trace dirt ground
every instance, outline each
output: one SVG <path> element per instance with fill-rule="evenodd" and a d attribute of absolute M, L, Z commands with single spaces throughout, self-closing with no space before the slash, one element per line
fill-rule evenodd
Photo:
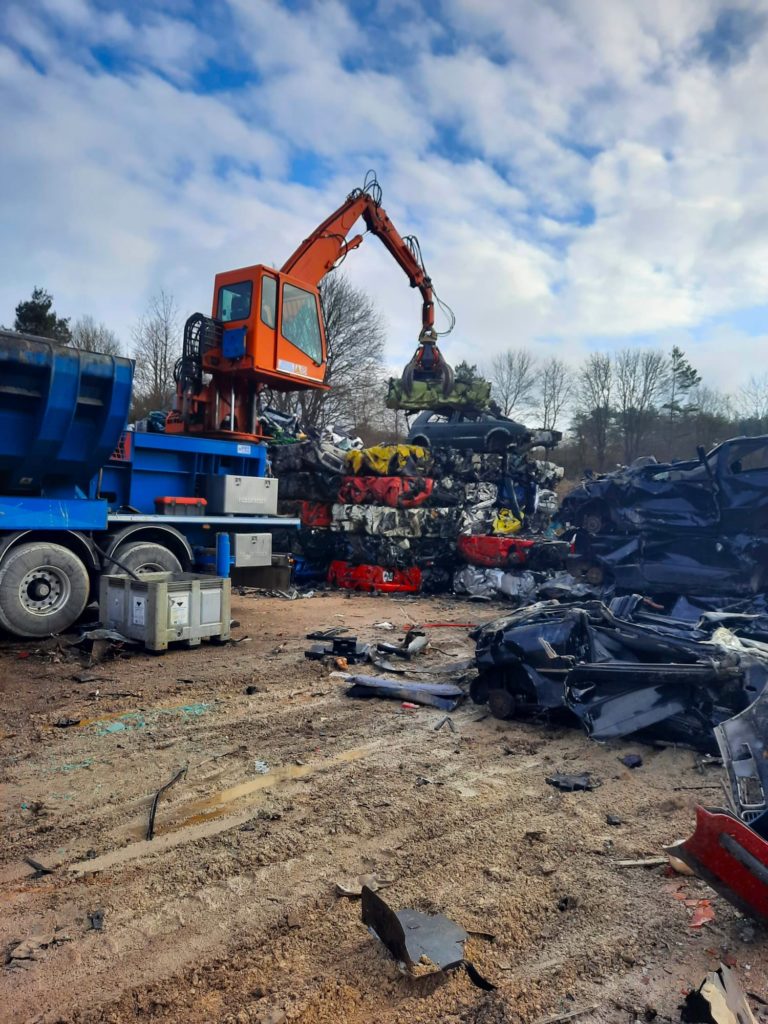
<path fill-rule="evenodd" d="M 54 645 L 1 645 L 3 810 L 0 1017 L 7 1022 L 118 1022 L 127 1021 L 398 1024 L 535 1022 L 578 1010 L 578 1024 L 678 1020 L 682 995 L 725 959 L 747 990 L 768 996 L 767 936 L 694 877 L 671 876 L 662 868 L 625 868 L 616 861 L 660 856 L 661 846 L 692 832 L 695 803 L 721 804 L 721 769 L 699 768 L 693 751 L 593 743 L 577 728 L 495 720 L 469 701 L 451 715 L 456 731 L 434 729 L 444 713 L 430 708 L 404 709 L 398 701 L 348 699 L 332 668 L 304 660 L 305 632 L 344 623 L 365 640 L 395 637 L 374 623 L 388 619 L 400 632 L 407 621 L 486 621 L 500 610 L 450 599 L 347 598 L 339 594 L 296 600 L 244 597 L 233 600 L 242 644 L 122 657 L 89 669 Z M 382 894 L 394 907 L 444 913 L 472 933 L 466 953 L 497 990 L 483 993 L 461 971 L 414 979 L 404 976 L 360 920 L 360 901 L 337 896 L 334 884 L 372 873 L 393 882 Z M 466 628 L 436 629 L 424 663 L 436 663 L 471 653 Z M 556 770 L 589 770 L 603 782 L 592 792 L 561 794 L 544 782 Z M 186 774 L 159 799 L 154 840 L 144 838 L 154 792 L 186 766 Z M 699 899 L 710 899 L 715 919 L 697 930 L 690 924 Z M 643 753 L 644 767 L 630 772 L 617 758 L 630 750 Z M 25 855 L 56 870 L 36 879 Z M 10 957 L 11 950 L 29 938 L 28 958 Z M 67 728 L 54 725 L 68 717 L 80 722 Z"/>

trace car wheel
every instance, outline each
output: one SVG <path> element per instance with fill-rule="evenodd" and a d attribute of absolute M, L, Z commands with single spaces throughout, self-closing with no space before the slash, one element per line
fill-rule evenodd
<path fill-rule="evenodd" d="M 583 513 L 580 524 L 583 529 L 591 535 L 597 535 L 603 532 L 606 526 L 606 521 L 605 516 L 600 509 L 594 508 Z"/>
<path fill-rule="evenodd" d="M 506 451 L 510 444 L 510 437 L 504 432 L 497 431 L 490 434 L 486 440 L 486 449 L 488 452 L 502 454 Z"/>
<path fill-rule="evenodd" d="M 430 447 L 428 439 L 424 435 L 420 435 L 408 440 L 410 445 L 428 448 Z"/>
<path fill-rule="evenodd" d="M 515 714 L 517 703 L 513 694 L 507 688 L 495 688 L 488 691 L 488 706 L 491 713 L 496 719 L 507 720 L 513 718 Z"/>

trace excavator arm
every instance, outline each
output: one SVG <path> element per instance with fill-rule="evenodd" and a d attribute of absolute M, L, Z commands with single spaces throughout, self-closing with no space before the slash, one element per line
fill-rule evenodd
<path fill-rule="evenodd" d="M 420 290 L 422 297 L 422 333 L 436 337 L 434 330 L 434 303 L 432 283 L 423 266 L 407 242 L 399 233 L 382 207 L 366 192 L 355 190 L 337 210 L 332 214 L 302 243 L 282 266 L 281 271 L 301 279 L 313 287 L 317 287 L 324 276 L 338 264 L 350 251 L 359 247 L 364 237 L 359 234 L 347 240 L 347 234 L 362 216 L 369 232 L 376 235 L 406 274 L 412 287 Z"/>
<path fill-rule="evenodd" d="M 315 289 L 324 276 L 344 259 L 348 252 L 359 247 L 364 235 L 347 236 L 361 216 L 368 231 L 377 236 L 407 276 L 411 287 L 419 289 L 422 297 L 422 324 L 417 351 L 405 368 L 402 380 L 409 391 L 414 378 L 441 381 L 446 392 L 453 386 L 453 373 L 437 348 L 437 333 L 435 329 L 435 299 L 432 282 L 423 264 L 417 240 L 412 236 L 402 237 L 381 205 L 381 189 L 373 178 L 360 189 L 355 189 L 340 207 L 312 232 L 282 266 L 281 271 L 304 281 Z"/>
<path fill-rule="evenodd" d="M 347 237 L 361 217 L 369 233 L 377 235 L 422 297 L 422 324 L 416 352 L 403 372 L 403 393 L 412 395 L 414 380 L 440 384 L 446 396 L 453 388 L 453 373 L 438 349 L 434 319 L 436 303 L 447 311 L 436 295 L 422 260 L 417 239 L 400 235 L 381 206 L 381 188 L 370 172 L 362 188 L 354 190 L 337 210 L 312 232 L 278 271 L 261 263 L 216 274 L 211 316 L 194 313 L 185 324 L 182 354 L 174 370 L 177 387 L 176 409 L 166 420 L 166 431 L 182 433 L 200 432 L 216 437 L 225 436 L 246 442 L 260 437 L 260 394 L 265 387 L 284 392 L 328 388 L 325 378 L 328 356 L 319 285 L 324 276 L 363 241 L 363 233 Z"/>

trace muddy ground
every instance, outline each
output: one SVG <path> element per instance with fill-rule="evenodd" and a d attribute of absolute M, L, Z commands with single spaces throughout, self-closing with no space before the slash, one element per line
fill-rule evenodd
<path fill-rule="evenodd" d="M 622 868 L 616 861 L 659 856 L 662 845 L 691 833 L 695 803 L 721 804 L 720 769 L 699 767 L 692 751 L 592 743 L 578 728 L 493 720 L 469 702 L 451 715 L 457 732 L 434 729 L 444 713 L 433 709 L 406 710 L 396 701 L 349 699 L 329 668 L 303 659 L 306 631 L 345 623 L 365 639 L 392 639 L 377 621 L 485 621 L 494 608 L 446 599 L 408 600 L 334 595 L 296 601 L 241 596 L 232 603 L 243 644 L 124 657 L 87 669 L 62 646 L 5 643 L 0 650 L 2 701 L 3 837 L 0 1016 L 11 1022 L 325 1022 L 530 1023 L 594 1006 L 574 1019 L 582 1023 L 678 1020 L 682 994 L 725 959 L 750 991 L 768 995 L 767 937 L 697 879 L 668 875 L 663 868 Z M 474 934 L 467 954 L 498 990 L 483 993 L 463 974 L 406 979 L 360 921 L 360 902 L 335 895 L 335 885 L 371 873 L 393 881 L 383 894 L 395 906 L 442 912 Z M 594 792 L 562 794 L 544 782 L 555 769 L 589 770 L 603 781 Z M 466 628 L 435 630 L 431 664 L 469 652 Z M 160 798 L 154 840 L 144 838 L 154 791 L 186 767 L 186 774 Z M 715 919 L 696 930 L 690 924 L 699 899 L 710 899 Z M 643 753 L 644 767 L 630 772 L 617 758 L 630 750 Z M 36 879 L 25 855 L 55 871 Z M 9 953 L 30 938 L 23 960 Z"/>

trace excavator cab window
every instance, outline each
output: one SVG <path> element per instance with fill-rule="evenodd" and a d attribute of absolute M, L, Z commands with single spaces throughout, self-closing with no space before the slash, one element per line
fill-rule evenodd
<path fill-rule="evenodd" d="M 308 356 L 319 366 L 322 362 L 322 344 L 316 295 L 287 283 L 283 287 L 282 320 L 282 333 L 285 338 Z"/>
<path fill-rule="evenodd" d="M 261 291 L 261 321 L 274 330 L 276 321 L 277 283 L 275 278 L 266 275 L 262 278 Z"/>
<path fill-rule="evenodd" d="M 222 286 L 219 292 L 218 313 L 218 319 L 225 323 L 247 319 L 250 315 L 253 285 L 251 281 L 244 281 Z"/>

